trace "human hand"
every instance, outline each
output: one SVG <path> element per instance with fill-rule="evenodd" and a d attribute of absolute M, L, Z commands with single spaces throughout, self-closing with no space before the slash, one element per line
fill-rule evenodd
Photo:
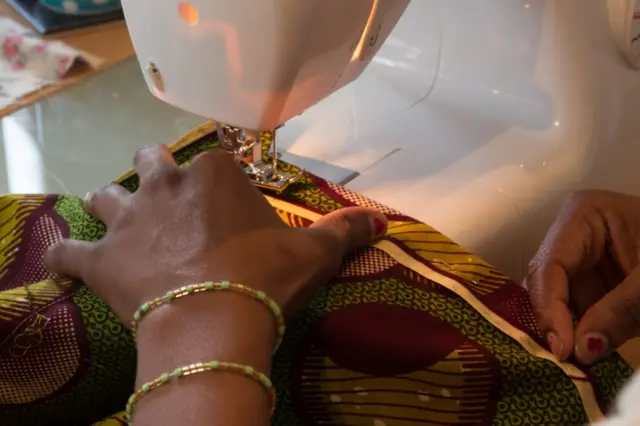
<path fill-rule="evenodd" d="M 386 229 L 386 219 L 381 213 L 362 208 L 345 209 L 326 216 L 307 229 L 293 229 L 285 225 L 262 195 L 254 188 L 231 156 L 218 149 L 199 155 L 188 168 L 179 168 L 166 146 L 153 146 L 141 150 L 135 155 L 134 166 L 142 184 L 132 195 L 119 185 L 112 184 L 90 195 L 85 201 L 85 210 L 107 224 L 107 232 L 103 239 L 94 243 L 66 239 L 50 249 L 45 256 L 45 263 L 50 272 L 82 279 L 91 290 L 104 300 L 125 323 L 129 323 L 135 310 L 140 304 L 181 286 L 203 282 L 225 280 L 241 283 L 264 292 L 278 302 L 286 317 L 305 305 L 316 289 L 336 273 L 345 254 L 382 236 Z"/>
<path fill-rule="evenodd" d="M 526 282 L 541 330 L 545 335 L 554 354 L 563 361 L 573 353 L 580 362 L 590 364 L 616 349 L 629 339 L 640 335 L 640 269 L 638 262 L 640 255 L 640 198 L 616 193 L 601 191 L 589 191 L 576 194 L 568 198 L 530 265 Z M 574 318 L 578 321 L 574 329 Z"/>

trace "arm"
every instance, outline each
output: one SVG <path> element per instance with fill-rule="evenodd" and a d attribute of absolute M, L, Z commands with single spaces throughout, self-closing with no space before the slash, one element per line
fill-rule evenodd
<path fill-rule="evenodd" d="M 238 294 L 216 293 L 194 295 L 158 309 L 142 321 L 138 333 L 138 371 L 136 387 L 178 367 L 197 362 L 205 362 L 214 360 L 235 362 L 251 366 L 269 376 L 276 334 L 273 317 L 269 311 L 259 303 Z M 226 372 L 203 372 L 168 383 L 142 397 L 134 410 L 133 425 L 244 426 L 263 426 L 269 424 L 271 401 L 264 389 L 252 379 Z"/>

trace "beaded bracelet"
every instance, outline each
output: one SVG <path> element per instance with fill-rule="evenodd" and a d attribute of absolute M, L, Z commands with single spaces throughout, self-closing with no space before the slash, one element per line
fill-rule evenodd
<path fill-rule="evenodd" d="M 157 307 L 170 303 L 175 300 L 189 295 L 207 291 L 230 291 L 246 295 L 262 303 L 272 312 L 276 324 L 277 338 L 275 350 L 279 348 L 285 333 L 285 321 L 281 310 L 277 302 L 267 296 L 264 292 L 255 290 L 240 284 L 231 283 L 227 281 L 219 282 L 206 282 L 198 284 L 184 286 L 168 292 L 162 297 L 158 297 L 150 301 L 144 303 L 135 311 L 131 325 L 132 334 L 135 340 L 138 325 L 144 316 Z"/>
<path fill-rule="evenodd" d="M 276 394 L 271 380 L 264 374 L 249 366 L 235 363 L 214 361 L 203 363 L 197 363 L 178 368 L 170 373 L 164 373 L 154 380 L 144 384 L 136 391 L 131 395 L 127 403 L 126 410 L 127 421 L 131 424 L 133 411 L 140 398 L 163 385 L 168 383 L 172 380 L 176 380 L 182 377 L 205 372 L 229 372 L 237 374 L 253 379 L 265 388 L 271 399 L 271 414 L 273 413 L 276 403 Z"/>

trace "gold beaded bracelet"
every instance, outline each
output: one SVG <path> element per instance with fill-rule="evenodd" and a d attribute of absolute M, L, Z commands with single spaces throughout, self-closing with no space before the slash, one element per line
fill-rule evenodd
<path fill-rule="evenodd" d="M 285 321 L 281 310 L 277 302 L 269 297 L 263 292 L 252 289 L 241 284 L 237 284 L 225 281 L 219 282 L 206 282 L 198 284 L 184 286 L 168 292 L 163 296 L 144 303 L 134 312 L 131 328 L 132 334 L 135 340 L 138 325 L 144 316 L 157 307 L 168 304 L 177 299 L 194 294 L 207 291 L 230 291 L 246 295 L 264 304 L 272 313 L 274 317 L 276 325 L 277 338 L 275 350 L 279 348 L 285 333 Z"/>
<path fill-rule="evenodd" d="M 126 408 L 126 419 L 131 426 L 133 410 L 140 399 L 152 391 L 173 380 L 199 373 L 208 372 L 229 372 L 241 375 L 252 379 L 264 387 L 271 399 L 271 414 L 273 413 L 276 403 L 276 394 L 271 380 L 264 374 L 249 366 L 235 363 L 215 361 L 203 363 L 197 363 L 178 368 L 170 373 L 164 373 L 154 380 L 144 384 L 130 396 Z"/>

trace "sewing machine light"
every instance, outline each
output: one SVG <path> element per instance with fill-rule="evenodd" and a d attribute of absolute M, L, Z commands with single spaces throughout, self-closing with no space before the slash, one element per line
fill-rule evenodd
<path fill-rule="evenodd" d="M 167 103 L 221 123 L 219 136 L 224 146 L 246 165 L 247 173 L 256 184 L 280 191 L 300 175 L 288 176 L 277 169 L 277 153 L 273 151 L 270 159 L 263 161 L 261 132 L 270 132 L 274 141 L 277 128 L 359 77 L 402 16 L 410 0 L 187 0 L 122 0 L 123 9 L 133 44 L 147 84 L 153 94 Z"/>
<path fill-rule="evenodd" d="M 187 2 L 183 2 L 178 5 L 178 12 L 180 17 L 187 25 L 194 26 L 198 24 L 199 20 L 199 13 L 197 9 L 193 4 Z"/>

